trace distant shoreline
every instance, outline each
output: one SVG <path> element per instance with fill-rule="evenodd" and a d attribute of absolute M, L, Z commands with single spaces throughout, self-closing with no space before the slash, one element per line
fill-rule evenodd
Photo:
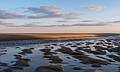
<path fill-rule="evenodd" d="M 57 39 L 62 38 L 79 38 L 94 37 L 98 37 L 113 36 L 120 35 L 120 34 L 114 33 L 1 33 L 0 36 L 0 41 L 4 41 L 19 40 L 25 40 L 40 39 L 56 39 L 59 38 Z"/>

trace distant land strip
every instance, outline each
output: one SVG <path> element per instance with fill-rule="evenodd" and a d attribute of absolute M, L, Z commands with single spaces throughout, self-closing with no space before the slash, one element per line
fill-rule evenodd
<path fill-rule="evenodd" d="M 79 38 L 94 37 L 100 37 L 111 36 L 115 36 L 120 35 L 120 34 L 114 33 L 3 33 L 5 34 L 1 33 L 0 36 L 0 41 L 4 41 L 15 40 L 23 40 L 38 39 L 49 39 L 64 38 Z"/>

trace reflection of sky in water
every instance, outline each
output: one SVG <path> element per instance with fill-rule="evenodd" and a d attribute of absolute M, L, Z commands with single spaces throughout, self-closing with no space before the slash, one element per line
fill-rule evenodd
<path fill-rule="evenodd" d="M 15 72 L 34 72 L 35 69 L 40 66 L 48 65 L 50 64 L 47 59 L 43 58 L 43 52 L 42 52 L 38 49 L 42 49 L 45 48 L 44 44 L 33 44 L 35 45 L 30 45 L 18 46 L 21 48 L 16 48 L 16 46 L 6 47 L 7 51 L 7 53 L 3 55 L 0 56 L 0 62 L 4 63 L 8 63 L 8 65 L 12 65 L 14 62 L 15 61 L 17 60 L 13 59 L 16 57 L 12 56 L 18 53 L 23 49 L 30 48 L 34 48 L 33 52 L 32 54 L 28 54 L 24 56 L 23 54 L 23 58 L 24 57 L 32 60 L 29 62 L 30 66 L 29 67 L 25 67 L 24 70 L 15 70 Z M 63 64 L 62 64 L 64 71 L 65 72 L 80 72 L 79 70 L 77 71 L 78 70 L 73 70 L 73 67 L 77 66 L 78 67 L 85 69 L 92 69 L 103 70 L 103 72 L 117 72 L 118 68 L 118 67 L 120 64 L 119 62 L 114 62 L 111 64 L 107 65 L 103 65 L 103 66 L 99 68 L 94 68 L 90 66 L 92 65 L 88 64 L 84 64 L 80 63 L 81 61 L 77 59 L 76 59 L 71 56 L 67 54 L 65 54 L 58 52 L 59 53 L 55 55 L 57 55 L 63 60 Z M 95 55 L 84 52 L 85 54 L 89 55 L 89 57 L 97 58 L 96 57 Z M 51 45 L 50 47 L 54 46 L 53 47 L 55 48 L 51 50 L 54 51 L 58 49 L 59 48 L 60 48 L 59 46 L 55 46 Z M 62 44 L 67 45 L 67 42 L 63 43 L 59 43 L 57 44 Z M 102 55 L 102 57 L 107 57 L 103 55 Z M 76 40 L 73 44 L 73 46 L 75 42 L 77 42 Z M 85 46 L 85 44 L 81 45 L 84 46 Z M 81 70 L 81 72 L 83 71 L 85 70 Z M 68 57 L 71 59 L 66 58 Z M 102 71 L 97 71 L 100 72 Z M 68 47 L 70 47 L 69 45 Z M 72 50 L 74 50 L 73 48 Z M 5 68 L 4 66 L 3 68 Z"/>
<path fill-rule="evenodd" d="M 48 65 L 48 62 L 42 57 L 43 56 L 43 53 L 40 52 L 39 49 L 45 48 L 43 46 L 39 46 L 38 48 L 36 44 L 35 46 L 33 45 L 33 46 L 26 46 L 26 48 L 31 48 L 31 47 L 34 47 L 35 49 L 33 50 L 33 54 L 29 54 L 29 55 L 27 55 L 27 58 L 32 60 L 30 61 L 30 66 L 25 68 L 25 67 L 23 71 L 18 70 L 18 71 L 15 72 L 34 72 L 34 71 L 37 67 L 39 67 L 39 66 Z M 36 48 L 37 47 L 37 48 Z"/>

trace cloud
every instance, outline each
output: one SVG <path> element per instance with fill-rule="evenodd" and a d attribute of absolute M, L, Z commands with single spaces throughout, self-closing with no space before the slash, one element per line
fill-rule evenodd
<path fill-rule="evenodd" d="M 80 14 L 75 12 L 72 12 L 64 14 L 63 18 L 66 19 L 79 19 L 80 18 Z"/>
<path fill-rule="evenodd" d="M 112 21 L 108 23 L 120 23 L 120 20 L 116 21 Z"/>
<path fill-rule="evenodd" d="M 74 24 L 68 25 L 64 24 L 60 25 L 52 25 L 40 26 L 41 27 L 63 27 L 68 26 L 66 27 L 71 26 L 104 26 L 108 24 L 85 24 L 77 23 L 79 24 Z"/>
<path fill-rule="evenodd" d="M 15 26 L 18 27 L 40 27 L 40 25 L 34 24 L 32 23 L 28 23 L 30 24 L 21 25 Z"/>
<path fill-rule="evenodd" d="M 8 23 L 1 21 L 0 22 L 0 26 L 9 27 L 39 27 L 41 26 L 33 23 L 26 24 L 20 25 L 19 25 L 12 23 Z"/>
<path fill-rule="evenodd" d="M 50 5 L 49 7 L 49 5 L 47 6 L 33 7 L 29 7 L 21 10 L 25 11 L 24 12 L 19 14 L 19 12 L 16 13 L 5 10 L 1 10 L 0 8 L 0 19 L 16 19 L 20 18 L 18 19 L 22 18 L 23 20 L 23 18 L 30 19 L 34 19 L 49 18 L 61 18 L 65 19 L 63 18 L 70 19 L 74 19 L 79 17 L 79 14 L 74 12 L 67 12 L 62 8 L 55 6 Z M 25 14 L 28 13 L 30 14 Z"/>
<path fill-rule="evenodd" d="M 0 10 L 0 19 L 12 19 L 19 18 L 23 18 L 25 16 L 23 15 L 18 14 L 16 13 L 12 13 L 8 11 L 4 10 Z"/>
<path fill-rule="evenodd" d="M 9 27 L 58 27 L 71 26 L 104 26 L 109 24 L 107 23 L 102 22 L 94 23 L 85 23 L 87 22 L 83 23 L 73 23 L 61 21 L 59 22 L 64 22 L 62 24 L 54 25 L 40 25 L 38 21 L 37 23 L 35 22 L 34 22 L 26 24 L 19 25 L 12 23 L 8 23 L 0 21 L 0 25 L 2 26 Z M 63 24 L 64 23 L 66 24 Z"/>
<path fill-rule="evenodd" d="M 108 24 L 112 24 L 107 22 L 106 23 L 100 22 L 98 23 L 92 20 L 85 20 L 81 21 L 77 19 L 80 19 L 80 14 L 76 12 L 68 12 L 63 9 L 63 8 L 56 6 L 49 5 L 47 6 L 33 7 L 29 7 L 22 10 L 24 11 L 23 14 L 15 13 L 9 12 L 11 11 L 4 10 L 0 10 L 0 19 L 17 19 L 19 20 L 20 18 L 24 20 L 24 17 L 26 21 L 27 19 L 27 22 L 24 22 L 23 20 L 23 23 L 22 20 L 17 22 L 16 20 L 16 22 L 12 21 L 11 23 L 1 22 L 0 21 L 0 25 L 10 27 L 34 27 L 49 26 L 47 27 L 54 26 L 103 26 Z M 105 8 L 102 6 L 90 6 L 92 7 L 88 7 L 87 9 L 93 11 L 101 11 Z M 39 20 L 43 20 L 41 19 L 46 19 L 46 21 L 42 21 L 40 24 L 39 21 Z M 76 19 L 79 21 L 75 21 L 77 22 L 70 20 L 72 19 Z M 34 24 L 32 21 L 28 21 L 32 19 L 33 19 L 34 20 Z M 38 23 L 36 23 L 35 22 L 35 18 L 36 20 L 38 19 Z M 48 20 L 52 18 L 54 19 L 54 18 L 57 20 Z M 55 22 L 59 23 L 55 25 L 51 23 L 57 23 Z M 20 24 L 16 24 L 19 23 L 20 23 L 22 22 L 22 25 Z M 58 18 L 62 19 L 64 20 L 59 20 Z M 120 22 L 118 21 L 114 21 L 114 23 L 116 22 Z M 29 14 L 26 14 L 27 13 Z M 63 24 L 60 24 L 61 23 Z M 43 25 L 40 25 L 41 24 Z"/>
<path fill-rule="evenodd" d="M 47 15 L 54 16 L 61 16 L 65 13 L 63 13 L 63 9 L 56 6 L 40 6 L 39 8 L 31 7 L 26 8 L 28 9 L 28 12 L 37 13 L 38 14 L 43 13 Z"/>
<path fill-rule="evenodd" d="M 98 6 L 93 6 L 87 7 L 87 10 L 95 12 L 99 12 L 104 10 L 105 8 L 105 6 L 104 6 L 96 5 Z"/>
<path fill-rule="evenodd" d="M 71 21 L 61 20 L 57 20 L 59 21 L 55 21 L 57 22 L 64 23 L 69 22 Z"/>
<path fill-rule="evenodd" d="M 6 22 L 0 21 L 0 25 L 3 26 L 7 27 L 11 27 L 16 26 L 12 23 L 8 23 Z"/>
<path fill-rule="evenodd" d="M 73 24 L 70 26 L 104 26 L 109 24 L 101 23 L 95 23 L 91 24 L 87 23 L 76 23 L 78 24 Z"/>
<path fill-rule="evenodd" d="M 68 19 L 77 18 L 79 15 L 77 13 L 71 12 L 65 12 L 64 9 L 56 6 L 54 6 L 50 5 L 52 6 L 47 6 L 33 7 L 29 7 L 28 6 L 27 11 L 24 12 L 28 12 L 36 15 L 31 15 L 27 17 L 29 18 L 37 19 L 40 18 L 70 18 Z"/>
<path fill-rule="evenodd" d="M 83 21 L 79 21 L 82 22 L 95 22 L 92 20 L 81 20 Z"/>

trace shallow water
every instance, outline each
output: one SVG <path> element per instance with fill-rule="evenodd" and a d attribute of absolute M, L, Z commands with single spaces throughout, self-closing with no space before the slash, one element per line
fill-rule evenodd
<path fill-rule="evenodd" d="M 5 72 L 4 70 L 9 68 L 15 64 L 17 60 L 19 60 L 20 59 L 15 59 L 15 56 L 13 55 L 21 55 L 23 59 L 24 58 L 29 59 L 31 60 L 27 63 L 30 65 L 22 68 L 24 69 L 12 69 L 13 72 L 35 72 L 36 68 L 40 66 L 58 65 L 62 66 L 63 72 L 119 72 L 120 70 L 120 61 L 118 61 L 114 60 L 112 59 L 114 58 L 109 58 L 107 55 L 113 54 L 118 56 L 119 57 L 120 57 L 120 55 L 118 55 L 118 52 L 107 52 L 107 53 L 102 55 L 100 54 L 95 54 L 87 52 L 83 50 L 79 50 L 81 51 L 86 55 L 91 58 L 97 59 L 109 62 L 111 64 L 103 65 L 99 66 L 101 67 L 94 67 L 93 68 L 92 63 L 82 63 L 82 59 L 81 61 L 80 59 L 75 57 L 76 56 L 73 56 L 68 53 L 64 53 L 60 51 L 58 51 L 56 50 L 63 48 L 60 46 L 64 46 L 67 47 L 73 51 L 74 53 L 75 51 L 78 47 L 91 46 L 91 47 L 95 46 L 97 42 L 101 42 L 101 41 L 94 39 L 96 40 L 92 39 L 94 40 L 88 40 L 76 41 L 60 42 L 49 43 L 39 44 L 20 45 L 4 46 L 6 47 L 2 46 L 0 49 L 0 71 Z M 41 49 L 49 49 L 50 47 L 51 51 L 51 52 L 55 52 L 56 54 L 52 53 L 54 54 L 51 55 L 59 57 L 61 60 L 62 58 L 62 63 L 50 63 L 50 60 L 44 57 L 45 56 L 45 52 L 42 52 Z M 31 50 L 33 52 L 31 53 L 26 53 L 25 55 L 17 54 L 20 52 L 25 49 L 29 49 L 31 48 L 35 48 Z M 97 56 L 101 56 L 107 58 L 111 60 L 113 60 L 113 61 L 114 62 L 110 62 L 104 59 L 96 57 Z M 111 46 L 116 47 L 120 47 L 118 46 L 117 46 L 111 42 Z M 86 42 L 91 42 L 95 44 L 91 44 L 85 45 L 88 43 Z M 77 43 L 80 43 L 83 42 L 83 44 L 77 45 Z M 77 67 L 77 69 L 74 69 L 74 67 Z M 97 46 L 103 46 L 101 45 L 103 44 L 99 45 Z M 71 43 L 70 44 L 70 45 L 67 44 Z M 107 46 L 107 45 L 108 44 L 104 45 Z M 88 49 L 90 49 L 89 47 Z M 93 50 L 92 48 L 91 50 Z M 77 51 L 79 51 L 78 49 Z M 55 44 L 57 45 L 54 45 Z M 73 46 L 74 45 L 76 46 Z"/>

